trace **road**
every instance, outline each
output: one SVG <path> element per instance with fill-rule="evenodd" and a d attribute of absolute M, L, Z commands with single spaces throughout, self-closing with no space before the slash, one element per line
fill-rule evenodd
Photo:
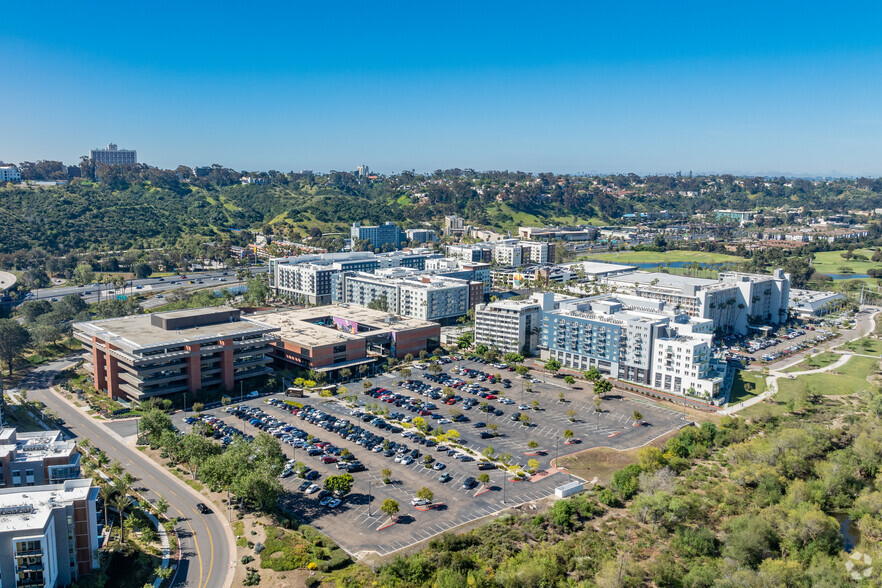
<path fill-rule="evenodd" d="M 134 485 L 144 497 L 155 503 L 161 495 L 170 505 L 167 515 L 180 518 L 177 529 L 180 539 L 181 561 L 173 587 L 211 588 L 231 585 L 235 562 L 230 557 L 235 555 L 232 533 L 222 518 L 224 513 L 219 510 L 212 514 L 203 515 L 194 508 L 200 500 L 196 492 L 128 444 L 119 436 L 49 389 L 55 376 L 71 362 L 60 360 L 42 366 L 25 377 L 20 387 L 28 390 L 29 399 L 41 401 L 67 423 L 62 429 L 68 437 L 88 438 L 94 446 L 104 450 L 110 459 L 119 461 L 137 480 Z"/>
<path fill-rule="evenodd" d="M 236 269 L 227 269 L 186 273 L 186 280 L 176 276 L 171 276 L 141 279 L 135 279 L 128 282 L 124 289 L 118 291 L 108 284 L 93 284 L 82 286 L 66 286 L 34 290 L 28 300 L 45 299 L 59 299 L 68 294 L 82 295 L 83 300 L 90 303 L 97 302 L 100 294 L 102 299 L 119 294 L 133 295 L 138 294 L 149 295 L 183 287 L 193 289 L 204 288 L 214 285 L 221 287 L 225 287 L 236 281 Z M 252 274 L 262 274 L 268 271 L 267 266 L 256 266 L 249 268 Z"/>

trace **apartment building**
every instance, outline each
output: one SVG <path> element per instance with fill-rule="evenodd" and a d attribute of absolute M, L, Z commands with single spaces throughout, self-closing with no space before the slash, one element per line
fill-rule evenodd
<path fill-rule="evenodd" d="M 609 276 L 601 280 L 609 289 L 667 302 L 670 307 L 684 312 L 690 316 L 711 319 L 718 332 L 725 334 L 732 333 L 747 334 L 751 328 L 779 324 L 786 320 L 789 296 L 789 276 L 779 269 L 771 275 L 752 274 L 739 272 L 720 272 L 717 280 L 695 278 L 658 272 L 644 272 L 638 271 Z"/>
<path fill-rule="evenodd" d="M 558 240 L 569 241 L 579 241 L 594 240 L 598 235 L 598 231 L 597 227 L 591 226 L 578 226 L 574 227 L 519 227 L 518 236 L 522 239 L 530 241 L 554 241 Z"/>
<path fill-rule="evenodd" d="M 81 473 L 80 462 L 80 454 L 76 451 L 76 442 L 64 440 L 60 431 L 19 432 L 14 428 L 1 428 L 0 433 L 0 488 L 14 488 L 58 484 L 70 479 L 78 479 Z"/>
<path fill-rule="evenodd" d="M 447 277 L 473 281 L 481 281 L 484 285 L 484 293 L 485 297 L 489 295 L 492 284 L 491 266 L 489 263 L 477 262 L 467 262 L 460 259 L 439 256 L 434 258 L 427 259 L 425 265 L 426 272 L 431 272 L 443 277 Z"/>
<path fill-rule="evenodd" d="M 11 165 L 0 165 L 0 182 L 21 182 L 21 175 L 19 170 L 15 166 Z"/>
<path fill-rule="evenodd" d="M 657 337 L 653 344 L 652 383 L 653 388 L 676 394 L 702 397 L 709 399 L 718 398 L 723 379 L 722 375 L 713 369 L 711 359 L 712 335 L 681 335 L 672 329 L 665 329 L 665 332 Z"/>
<path fill-rule="evenodd" d="M 117 165 L 135 165 L 137 162 L 136 150 L 119 149 L 115 143 L 109 143 L 105 149 L 98 148 L 90 150 L 90 158 L 94 164 Z"/>
<path fill-rule="evenodd" d="M 75 479 L 52 485 L 33 486 L 26 489 L 16 488 L 0 488 L 0 580 L 3 586 L 34 587 L 56 587 L 69 586 L 80 578 L 89 574 L 99 566 L 97 555 L 100 546 L 97 528 L 96 502 L 99 488 L 92 486 L 92 479 Z"/>
<path fill-rule="evenodd" d="M 372 247 L 377 248 L 382 248 L 387 245 L 397 249 L 399 248 L 406 238 L 406 234 L 397 226 L 391 222 L 385 222 L 384 224 L 375 226 L 363 226 L 359 223 L 354 223 L 351 228 L 351 238 L 369 242 Z"/>
<path fill-rule="evenodd" d="M 277 340 L 276 328 L 262 322 L 242 318 L 239 309 L 222 306 L 138 315 L 73 324 L 74 336 L 84 344 L 85 356 L 95 387 L 111 396 L 142 400 L 150 397 L 220 386 L 232 391 L 236 383 L 242 380 L 270 373 L 270 344 Z"/>
<path fill-rule="evenodd" d="M 373 369 L 373 365 L 382 357 L 404 358 L 408 353 L 417 356 L 421 350 L 433 351 L 440 344 L 440 326 L 436 323 L 357 306 L 343 305 L 331 305 L 325 307 L 269 313 L 260 316 L 261 320 L 279 329 L 279 339 L 273 343 L 273 356 L 282 367 L 325 372 L 332 378 L 339 377 L 342 369 L 349 369 L 354 375 L 363 365 Z"/>
<path fill-rule="evenodd" d="M 420 243 L 431 243 L 438 240 L 434 230 L 430 229 L 408 229 L 405 231 L 408 242 L 409 241 Z"/>
<path fill-rule="evenodd" d="M 456 215 L 447 215 L 444 220 L 444 236 L 452 236 L 456 237 L 464 235 L 468 233 L 468 229 L 463 218 Z"/>
<path fill-rule="evenodd" d="M 338 278 L 335 302 L 368 306 L 372 304 L 382 304 L 387 311 L 399 315 L 440 322 L 448 322 L 467 313 L 467 311 L 483 300 L 484 282 L 456 279 L 404 270 L 381 270 L 376 273 L 351 272 L 341 273 Z"/>
<path fill-rule="evenodd" d="M 446 249 L 446 255 L 451 258 L 460 259 L 467 262 L 480 262 L 487 263 L 491 262 L 493 249 L 487 244 L 462 244 L 458 245 L 449 245 Z"/>
<path fill-rule="evenodd" d="M 482 344 L 499 349 L 503 353 L 520 353 L 526 356 L 533 355 L 537 350 L 541 338 L 543 305 L 550 309 L 557 309 L 562 301 L 573 299 L 572 297 L 551 293 L 537 293 L 526 299 L 513 299 L 494 301 L 487 304 L 479 304 L 475 309 L 474 341 L 476 345 Z"/>

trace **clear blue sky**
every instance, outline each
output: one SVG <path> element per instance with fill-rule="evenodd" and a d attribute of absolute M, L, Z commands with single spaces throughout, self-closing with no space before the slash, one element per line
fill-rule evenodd
<path fill-rule="evenodd" d="M 757 2 L 289 2 L 20 2 L 6 7 L 0 22 L 0 53 L 5 69 L 0 86 L 0 161 L 59 159 L 72 164 L 89 149 L 111 142 L 138 150 L 139 161 L 163 167 L 219 163 L 242 170 L 352 170 L 361 162 L 385 173 L 453 167 L 566 172 L 705 172 L 882 175 L 882 7 L 879 3 Z"/>

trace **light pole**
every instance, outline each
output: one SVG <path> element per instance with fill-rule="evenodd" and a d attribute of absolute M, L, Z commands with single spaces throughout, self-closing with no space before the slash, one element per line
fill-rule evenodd
<path fill-rule="evenodd" d="M 183 411 L 185 414 L 187 410 L 186 407 L 186 395 L 187 391 L 185 389 L 183 392 Z"/>
<path fill-rule="evenodd" d="M 503 496 L 502 503 L 505 504 L 506 502 L 506 487 L 507 469 L 506 471 L 503 475 Z"/>
<path fill-rule="evenodd" d="M 368 484 L 369 500 L 368 505 L 369 509 L 368 512 L 368 516 L 371 517 L 372 515 L 372 480 L 368 480 Z"/>

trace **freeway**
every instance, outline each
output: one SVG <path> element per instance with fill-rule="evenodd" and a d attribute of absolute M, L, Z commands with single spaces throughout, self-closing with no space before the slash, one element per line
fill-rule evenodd
<path fill-rule="evenodd" d="M 235 282 L 236 269 L 224 269 L 198 272 L 185 273 L 186 278 L 182 279 L 178 276 L 154 277 L 143 279 L 129 280 L 124 288 L 117 290 L 110 284 L 93 284 L 81 286 L 65 286 L 35 290 L 28 296 L 27 300 L 45 299 L 56 300 L 68 294 L 82 295 L 83 300 L 87 302 L 97 302 L 100 294 L 102 299 L 119 294 L 134 295 L 138 294 L 149 295 L 177 288 L 188 288 L 192 289 L 203 288 L 213 285 L 220 287 L 229 285 L 229 282 Z M 250 268 L 251 274 L 262 274 L 268 271 L 267 266 L 255 266 Z"/>
<path fill-rule="evenodd" d="M 62 429 L 69 438 L 88 438 L 94 446 L 104 450 L 110 459 L 119 461 L 137 480 L 133 487 L 154 504 L 162 495 L 170 506 L 167 515 L 180 518 L 176 529 L 180 538 L 181 562 L 173 586 L 177 587 L 198 588 L 228 587 L 232 584 L 235 550 L 232 533 L 223 516 L 223 510 L 203 515 L 195 509 L 200 500 L 198 493 L 128 444 L 119 436 L 51 390 L 50 386 L 58 372 L 70 365 L 70 361 L 61 360 L 45 364 L 22 379 L 21 388 L 28 390 L 29 399 L 41 401 L 66 422 Z"/>

